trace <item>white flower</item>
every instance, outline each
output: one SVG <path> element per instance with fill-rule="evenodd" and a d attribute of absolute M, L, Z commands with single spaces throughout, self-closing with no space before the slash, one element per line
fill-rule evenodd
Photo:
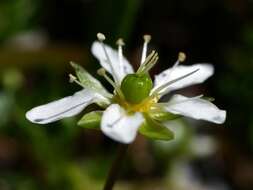
<path fill-rule="evenodd" d="M 73 63 L 71 65 L 75 68 L 77 77 L 70 75 L 70 79 L 83 87 L 84 89 L 72 95 L 45 105 L 39 106 L 32 109 L 26 113 L 26 118 L 34 123 L 44 124 L 56 121 L 66 117 L 70 117 L 79 113 L 89 105 L 95 103 L 106 109 L 99 118 L 101 119 L 100 126 L 103 133 L 112 139 L 124 143 L 132 143 L 138 132 L 138 131 L 144 135 L 157 139 L 169 140 L 173 138 L 173 133 L 167 128 L 162 125 L 163 121 L 174 118 L 179 115 L 189 117 L 200 120 L 204 120 L 220 124 L 224 122 L 226 117 L 226 111 L 221 110 L 209 101 L 202 98 L 202 95 L 191 98 L 176 94 L 167 102 L 158 102 L 162 96 L 172 91 L 188 86 L 204 82 L 208 78 L 213 75 L 214 71 L 213 66 L 209 64 L 197 64 L 190 66 L 178 65 L 185 60 L 185 54 L 179 53 L 178 59 L 172 68 L 170 68 L 155 76 L 154 87 L 150 88 L 151 83 L 148 74 L 149 70 L 154 66 L 158 59 L 158 55 L 154 51 L 146 57 L 147 51 L 147 46 L 151 38 L 147 35 L 144 36 L 144 43 L 140 66 L 135 74 L 131 65 L 123 55 L 122 48 L 124 44 L 122 39 L 118 39 L 118 51 L 104 44 L 105 36 L 99 32 L 98 37 L 98 41 L 94 42 L 91 49 L 93 55 L 97 58 L 104 69 L 100 69 L 98 73 L 103 76 L 114 88 L 113 93 L 109 93 L 102 85 L 99 81 L 78 65 Z M 113 80 L 107 75 L 106 71 L 111 74 Z M 96 113 L 96 118 L 100 115 Z"/>

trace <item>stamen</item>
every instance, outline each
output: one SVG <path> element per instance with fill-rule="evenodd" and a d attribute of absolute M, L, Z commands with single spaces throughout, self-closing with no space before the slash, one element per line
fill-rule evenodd
<path fill-rule="evenodd" d="M 167 77 L 168 78 L 169 78 L 171 74 L 179 64 L 185 61 L 186 57 L 185 53 L 181 52 L 179 52 L 177 61 L 175 63 L 172 67 Z"/>
<path fill-rule="evenodd" d="M 78 81 L 78 80 L 74 75 L 70 74 L 69 75 L 69 82 L 72 83 L 74 82 L 84 88 L 86 88 L 83 84 Z"/>
<path fill-rule="evenodd" d="M 186 102 L 201 98 L 205 97 L 204 96 L 203 94 L 199 95 L 194 97 L 188 98 L 185 100 L 179 101 L 181 102 L 173 103 L 174 102 L 170 103 L 169 104 L 171 106 L 177 104 L 185 103 Z M 158 103 L 155 105 L 159 107 L 162 106 L 163 107 L 164 106 L 168 106 L 168 105 L 168 103 L 161 102 L 163 103 Z"/>
<path fill-rule="evenodd" d="M 116 87 L 117 86 L 111 78 L 106 74 L 106 70 L 103 68 L 101 68 L 97 70 L 98 75 L 103 76 L 115 89 Z"/>
<path fill-rule="evenodd" d="M 107 75 L 106 74 L 106 70 L 103 68 L 101 68 L 97 70 L 97 74 L 101 76 Z"/>
<path fill-rule="evenodd" d="M 146 35 L 143 36 L 144 41 L 148 43 L 149 43 L 151 39 L 151 35 L 146 34 Z"/>
<path fill-rule="evenodd" d="M 146 68 L 145 66 L 142 72 L 144 73 L 148 73 L 147 72 L 154 67 L 159 58 L 157 53 L 156 52 L 150 62 L 146 65 Z"/>
<path fill-rule="evenodd" d="M 124 99 L 124 96 L 121 90 L 114 82 L 106 73 L 106 70 L 103 68 L 101 68 L 97 70 L 98 75 L 103 76 L 107 81 L 109 83 L 112 85 L 120 97 L 120 98 Z"/>
<path fill-rule="evenodd" d="M 198 69 L 195 70 L 182 76 L 168 82 L 162 85 L 153 91 L 151 96 L 157 96 L 157 95 L 159 96 L 164 94 L 165 92 L 166 94 L 166 90 L 169 86 L 170 85 L 189 76 L 197 72 L 198 71 L 200 70 Z"/>
<path fill-rule="evenodd" d="M 104 34 L 102 33 L 97 33 L 97 37 L 100 42 L 103 42 L 106 38 Z"/>
<path fill-rule="evenodd" d="M 185 53 L 181 52 L 179 52 L 178 57 L 179 62 L 184 62 L 186 58 L 186 57 Z"/>
<path fill-rule="evenodd" d="M 179 52 L 177 61 L 176 61 L 172 67 L 167 75 L 167 80 L 168 80 L 175 69 L 179 64 L 185 61 L 186 57 L 185 53 L 181 52 Z"/>
<path fill-rule="evenodd" d="M 117 45 L 120 46 L 124 46 L 125 44 L 123 38 L 119 38 L 116 42 Z"/>
<path fill-rule="evenodd" d="M 148 63 L 149 63 L 152 58 L 155 54 L 156 52 L 153 50 L 148 56 L 145 60 L 145 63 L 144 61 L 143 65 L 140 66 L 140 68 L 142 68 Z"/>
<path fill-rule="evenodd" d="M 112 63 L 108 54 L 106 50 L 105 44 L 103 42 L 106 38 L 104 34 L 100 33 L 97 33 L 97 37 L 100 42 L 106 57 L 108 63 L 109 63 L 112 73 L 112 75 L 115 81 L 117 81 L 119 80 L 115 77 L 117 76 L 116 71 L 115 71 Z"/>
<path fill-rule="evenodd" d="M 69 74 L 69 75 L 69 82 L 72 83 L 76 80 L 78 79 L 74 76 L 75 75 Z"/>
<path fill-rule="evenodd" d="M 140 66 L 136 73 L 139 74 L 143 73 L 148 71 L 154 66 L 158 59 L 158 54 L 154 51 L 152 51 L 146 59 L 144 63 Z"/>
<path fill-rule="evenodd" d="M 147 52 L 147 48 L 149 41 L 150 43 L 151 37 L 150 35 L 145 35 L 143 36 L 144 42 L 143 47 L 141 60 L 141 64 L 144 64 L 146 58 Z"/>
<path fill-rule="evenodd" d="M 123 68 L 124 70 L 123 63 L 123 47 L 125 44 L 122 38 L 119 38 L 116 43 L 118 46 L 118 51 L 119 65 L 120 63 L 119 68 L 121 69 L 121 73 L 125 72 L 124 71 Z"/>

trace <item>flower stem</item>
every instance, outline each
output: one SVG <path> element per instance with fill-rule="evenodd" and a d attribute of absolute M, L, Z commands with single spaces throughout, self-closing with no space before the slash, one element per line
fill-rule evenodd
<path fill-rule="evenodd" d="M 118 147 L 117 154 L 115 160 L 113 162 L 112 166 L 110 170 L 104 186 L 103 190 L 112 190 L 115 183 L 117 179 L 120 169 L 121 166 L 127 151 L 128 145 L 129 144 L 119 144 Z"/>

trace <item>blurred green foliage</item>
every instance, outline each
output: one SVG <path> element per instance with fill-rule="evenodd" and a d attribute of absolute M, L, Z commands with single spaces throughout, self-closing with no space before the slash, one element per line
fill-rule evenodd
<path fill-rule="evenodd" d="M 8 38 L 22 31 L 24 31 L 38 27 L 37 23 L 35 22 L 36 18 L 38 15 L 39 6 L 40 0 L 2 0 L 0 3 L 0 41 L 3 41 Z"/>

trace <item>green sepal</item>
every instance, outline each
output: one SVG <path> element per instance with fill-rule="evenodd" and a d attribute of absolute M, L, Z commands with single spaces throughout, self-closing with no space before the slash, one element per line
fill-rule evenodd
<path fill-rule="evenodd" d="M 212 102 L 216 100 L 215 99 L 214 97 L 202 97 L 202 99 Z"/>
<path fill-rule="evenodd" d="M 153 112 L 149 112 L 150 117 L 153 119 L 161 122 L 166 121 L 177 119 L 183 116 L 178 115 L 163 111 L 155 111 Z"/>
<path fill-rule="evenodd" d="M 146 114 L 145 117 L 145 121 L 139 129 L 139 132 L 143 135 L 149 138 L 156 140 L 161 140 L 168 141 L 174 139 L 174 133 L 166 127 L 159 122 L 154 120 L 150 116 Z"/>
<path fill-rule="evenodd" d="M 86 114 L 79 120 L 77 124 L 82 127 L 84 128 L 95 129 L 100 129 L 100 124 L 102 116 L 103 111 L 94 111 L 90 112 Z"/>
<path fill-rule="evenodd" d="M 107 96 L 110 96 L 108 92 L 107 91 L 98 80 L 91 75 L 81 66 L 73 62 L 70 62 L 71 66 L 75 69 L 76 75 L 79 81 L 82 85 L 84 87 L 88 89 L 93 90 L 97 92 L 101 93 Z"/>

